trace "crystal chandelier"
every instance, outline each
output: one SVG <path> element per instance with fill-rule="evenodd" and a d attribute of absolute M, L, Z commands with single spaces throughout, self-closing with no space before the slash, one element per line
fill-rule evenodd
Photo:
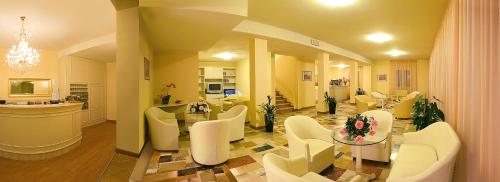
<path fill-rule="evenodd" d="M 13 45 L 6 56 L 6 62 L 11 70 L 21 73 L 24 73 L 29 71 L 38 65 L 40 61 L 38 52 L 34 49 L 29 47 L 25 30 L 24 26 L 26 17 L 22 16 L 21 19 L 22 24 L 21 27 L 21 31 L 19 36 L 19 40 L 16 45 Z"/>

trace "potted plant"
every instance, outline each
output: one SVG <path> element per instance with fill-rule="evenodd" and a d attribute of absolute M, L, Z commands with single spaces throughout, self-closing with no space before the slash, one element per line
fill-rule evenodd
<path fill-rule="evenodd" d="M 261 105 L 261 108 L 264 113 L 265 118 L 265 122 L 266 132 L 273 132 L 273 129 L 277 107 L 271 103 L 272 99 L 272 97 L 271 96 L 267 96 L 267 103 Z"/>
<path fill-rule="evenodd" d="M 336 112 L 336 105 L 337 103 L 335 98 L 328 95 L 328 92 L 325 92 L 324 97 L 324 101 L 328 106 L 329 110 L 329 114 L 335 114 Z"/>
<path fill-rule="evenodd" d="M 440 121 L 444 121 L 445 117 L 443 111 L 438 108 L 436 101 L 440 101 L 438 99 L 434 97 L 431 101 L 430 100 L 420 95 L 418 96 L 417 96 L 415 104 L 413 106 L 413 110 L 412 114 L 413 118 L 413 123 L 416 127 L 416 130 L 420 130 L 425 128 L 433 123 Z"/>
<path fill-rule="evenodd" d="M 166 85 L 164 89 L 164 95 L 162 97 L 162 104 L 166 105 L 168 104 L 171 97 L 171 95 L 169 95 L 169 91 L 172 87 L 172 89 L 176 88 L 176 85 L 174 83 L 170 83 Z M 165 93 L 166 91 L 166 95 Z"/>

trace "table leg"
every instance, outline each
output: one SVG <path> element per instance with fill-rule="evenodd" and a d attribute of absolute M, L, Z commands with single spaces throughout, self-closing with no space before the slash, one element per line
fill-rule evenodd
<path fill-rule="evenodd" d="M 385 105 L 385 103 L 383 102 L 385 102 L 383 98 L 382 100 L 382 109 L 384 109 Z"/>
<path fill-rule="evenodd" d="M 358 146 L 354 147 L 356 148 L 356 172 L 361 173 L 362 171 L 362 149 L 361 151 L 362 146 Z"/>

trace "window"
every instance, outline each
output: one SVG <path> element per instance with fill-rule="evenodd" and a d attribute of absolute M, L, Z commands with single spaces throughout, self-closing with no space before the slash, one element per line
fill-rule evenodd
<path fill-rule="evenodd" d="M 392 90 L 401 90 L 414 91 L 416 88 L 416 65 L 414 61 L 394 61 L 392 62 L 391 63 L 391 71 L 393 75 L 393 79 L 389 81 L 391 81 L 391 86 Z"/>

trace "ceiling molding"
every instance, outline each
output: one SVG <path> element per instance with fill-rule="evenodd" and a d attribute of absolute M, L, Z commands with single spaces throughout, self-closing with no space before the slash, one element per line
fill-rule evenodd
<path fill-rule="evenodd" d="M 91 40 L 76 44 L 60 51 L 58 53 L 58 57 L 61 57 L 74 54 L 80 51 L 95 47 L 104 45 L 112 43 L 116 43 L 116 32 L 107 35 L 96 38 Z"/>
<path fill-rule="evenodd" d="M 257 35 L 286 41 L 317 49 L 323 51 L 330 53 L 337 54 L 358 61 L 369 64 L 371 64 L 371 60 L 365 57 L 358 54 L 334 45 L 328 43 L 324 41 L 315 39 L 311 37 L 295 32 L 285 29 L 266 24 L 261 23 L 256 21 L 244 20 L 232 30 L 237 32 Z"/>
<path fill-rule="evenodd" d="M 138 7 L 139 5 L 139 0 L 111 0 L 112 3 L 117 11 L 119 10 L 126 9 L 134 7 Z"/>

